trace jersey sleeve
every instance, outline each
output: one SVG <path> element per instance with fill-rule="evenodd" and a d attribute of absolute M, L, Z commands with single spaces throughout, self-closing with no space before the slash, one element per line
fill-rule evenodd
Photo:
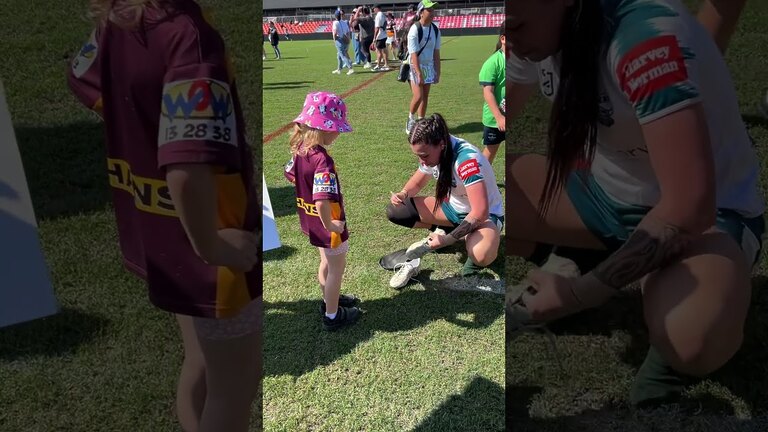
<path fill-rule="evenodd" d="M 477 152 L 465 150 L 461 149 L 457 157 L 454 167 L 457 175 L 464 185 L 466 187 L 483 180 L 484 178 L 481 172 L 480 162 L 477 158 Z"/>
<path fill-rule="evenodd" d="M 101 111 L 101 71 L 99 53 L 99 45 L 100 29 L 94 29 L 90 35 L 88 40 L 81 48 L 72 61 L 68 73 L 68 84 L 71 90 L 78 100 L 89 109 L 99 112 Z"/>
<path fill-rule="evenodd" d="M 188 29 L 169 36 L 169 54 L 166 60 L 167 68 L 162 92 L 158 139 L 158 166 L 185 163 L 202 163 L 221 166 L 238 171 L 241 165 L 239 146 L 248 144 L 239 142 L 237 116 L 234 99 L 236 95 L 233 82 L 230 78 L 224 46 L 221 39 L 201 41 L 196 31 Z"/>
<path fill-rule="evenodd" d="M 499 71 L 498 63 L 495 59 L 495 54 L 485 61 L 479 73 L 479 82 L 481 86 L 494 86 L 497 81 L 499 73 L 504 71 Z"/>
<path fill-rule="evenodd" d="M 519 58 L 514 53 L 510 53 L 506 63 L 506 80 L 515 84 L 534 84 L 538 82 L 539 78 L 537 64 Z"/>
<path fill-rule="evenodd" d="M 620 89 L 634 109 L 640 125 L 662 117 L 700 101 L 700 93 L 697 85 L 698 65 L 694 51 L 689 43 L 691 35 L 678 12 L 662 4 L 644 8 L 635 8 L 619 15 L 621 18 L 609 47 L 608 62 L 613 82 Z"/>
<path fill-rule="evenodd" d="M 441 32 L 437 31 L 439 32 L 436 32 L 435 43 L 435 48 L 433 49 L 437 50 L 441 49 Z"/>
<path fill-rule="evenodd" d="M 432 176 L 434 175 L 434 169 L 427 166 L 423 164 L 419 163 L 419 165 L 418 169 L 421 173 Z"/>
<path fill-rule="evenodd" d="M 320 153 L 316 156 L 313 180 L 312 197 L 313 201 L 323 200 L 340 201 L 340 194 L 336 170 L 333 160 L 329 155 Z"/>
<path fill-rule="evenodd" d="M 296 174 L 295 157 L 293 157 L 284 165 L 284 173 L 283 171 L 285 177 L 291 184 L 295 184 L 296 180 Z"/>

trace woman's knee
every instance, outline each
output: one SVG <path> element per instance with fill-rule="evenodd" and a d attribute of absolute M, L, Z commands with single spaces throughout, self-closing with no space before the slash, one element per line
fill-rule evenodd
<path fill-rule="evenodd" d="M 482 267 L 486 267 L 492 264 L 496 260 L 497 256 L 497 250 L 490 249 L 481 247 L 477 247 L 469 249 L 468 253 L 473 262 L 477 265 Z"/>
<path fill-rule="evenodd" d="M 649 335 L 650 343 L 657 348 L 669 365 L 678 372 L 690 376 L 703 377 L 717 371 L 733 357 L 740 347 L 743 341 L 743 333 L 732 334 L 727 340 L 719 340 L 699 338 L 689 338 L 672 342 L 666 334 L 658 335 L 658 330 L 649 329 Z"/>
<path fill-rule="evenodd" d="M 395 205 L 391 203 L 387 206 L 386 211 L 388 220 L 393 223 L 408 228 L 413 228 L 420 219 L 419 214 L 412 199 L 408 198 L 403 204 Z"/>

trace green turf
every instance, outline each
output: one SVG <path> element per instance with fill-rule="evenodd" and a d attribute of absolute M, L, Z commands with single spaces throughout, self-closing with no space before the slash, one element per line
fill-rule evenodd
<path fill-rule="evenodd" d="M 635 373 L 644 358 L 648 345 L 638 298 L 632 297 L 614 301 L 602 309 L 577 316 L 556 326 L 557 340 L 565 370 L 560 372 L 555 361 L 549 354 L 546 340 L 541 336 L 523 335 L 507 347 L 506 383 L 508 431 L 620 431 L 629 432 L 652 431 L 768 431 L 768 353 L 765 343 L 768 332 L 767 316 L 768 304 L 765 257 L 757 270 L 744 345 L 736 357 L 704 383 L 690 389 L 690 397 L 702 401 L 705 408 L 694 417 L 675 410 L 635 411 L 628 408 L 628 393 Z M 768 86 L 765 66 L 768 55 L 768 34 L 764 23 L 768 20 L 768 5 L 764 2 L 749 2 L 726 57 L 737 88 L 744 120 L 756 142 L 761 163 L 765 168 L 768 140 L 768 123 L 759 117 L 756 106 Z M 546 134 L 549 104 L 538 98 L 519 119 L 511 123 L 515 145 L 507 147 L 508 151 L 532 150 L 541 151 Z M 507 280 L 513 282 L 520 279 L 528 268 L 520 259 L 508 259 Z M 764 172 L 760 181 L 764 191 L 768 177 Z M 701 1 L 687 1 L 692 7 Z"/>
<path fill-rule="evenodd" d="M 0 330 L 0 431 L 178 431 L 172 412 L 176 379 L 181 362 L 181 341 L 173 318 L 150 306 L 143 283 L 124 271 L 120 263 L 115 226 L 110 204 L 100 122 L 77 103 L 65 84 L 67 58 L 75 54 L 89 34 L 91 26 L 83 17 L 87 1 L 4 0 L 0 20 L 0 76 L 4 82 L 40 228 L 42 243 L 62 312 L 57 316 Z M 214 7 L 214 18 L 230 47 L 239 77 L 239 87 L 251 137 L 261 136 L 261 59 L 258 45 L 261 1 L 203 0 L 201 4 Z M 254 410 L 254 428 L 259 428 L 260 409 Z"/>
<path fill-rule="evenodd" d="M 342 135 L 332 149 L 345 195 L 351 246 L 342 290 L 360 295 L 365 315 L 357 326 L 332 335 L 323 332 L 317 308 L 320 292 L 316 278 L 319 254 L 300 231 L 292 187 L 283 177 L 282 166 L 290 158 L 287 133 L 263 145 L 265 175 L 275 209 L 283 248 L 267 254 L 264 271 L 266 308 L 265 343 L 264 423 L 267 430 L 430 431 L 504 430 L 503 382 L 504 372 L 502 298 L 493 294 L 458 292 L 449 289 L 466 283 L 456 276 L 461 269 L 465 255 L 456 251 L 425 256 L 419 281 L 398 292 L 387 286 L 392 273 L 378 267 L 378 258 L 422 238 L 426 232 L 409 230 L 388 223 L 384 211 L 391 191 L 399 190 L 418 166 L 404 133 L 410 92 L 406 84 L 396 81 L 395 70 L 346 98 L 354 133 Z M 335 49 L 330 41 L 282 42 L 280 46 L 284 58 L 276 62 L 268 44 L 264 76 L 264 130 L 267 135 L 297 117 L 308 91 L 327 90 L 342 94 L 382 74 L 362 70 L 352 76 L 330 74 L 336 68 Z M 477 77 L 483 61 L 493 52 L 495 36 L 443 38 L 443 71 L 440 84 L 433 86 L 428 112 L 443 113 L 454 133 L 480 146 L 482 94 Z M 486 286 L 501 286 L 502 258 L 484 272 Z M 494 162 L 499 182 L 503 183 L 503 155 Z M 422 193 L 434 194 L 432 184 Z"/>

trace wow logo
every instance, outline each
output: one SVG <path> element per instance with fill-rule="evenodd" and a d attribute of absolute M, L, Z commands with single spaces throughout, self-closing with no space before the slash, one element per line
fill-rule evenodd
<path fill-rule="evenodd" d="M 325 186 L 331 186 L 336 187 L 336 177 L 335 173 L 326 172 L 324 173 L 316 173 L 314 176 L 314 184 L 320 186 L 320 185 Z"/>
<path fill-rule="evenodd" d="M 162 100 L 162 115 L 172 121 L 176 119 L 189 120 L 220 120 L 224 122 L 232 115 L 233 107 L 229 85 L 223 82 L 209 79 L 179 81 L 170 83 L 165 85 Z"/>

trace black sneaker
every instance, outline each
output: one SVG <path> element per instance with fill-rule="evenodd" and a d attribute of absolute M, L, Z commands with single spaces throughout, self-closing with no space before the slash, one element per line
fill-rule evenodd
<path fill-rule="evenodd" d="M 360 299 L 353 295 L 340 294 L 338 304 L 339 307 L 355 307 L 360 303 Z M 321 299 L 319 309 L 321 314 L 325 315 L 326 309 L 326 305 L 323 299 L 322 301 Z"/>
<path fill-rule="evenodd" d="M 361 314 L 360 310 L 356 307 L 338 307 L 336 318 L 331 319 L 326 316 L 323 316 L 323 325 L 326 331 L 334 331 L 346 326 L 350 326 L 357 322 Z"/>

